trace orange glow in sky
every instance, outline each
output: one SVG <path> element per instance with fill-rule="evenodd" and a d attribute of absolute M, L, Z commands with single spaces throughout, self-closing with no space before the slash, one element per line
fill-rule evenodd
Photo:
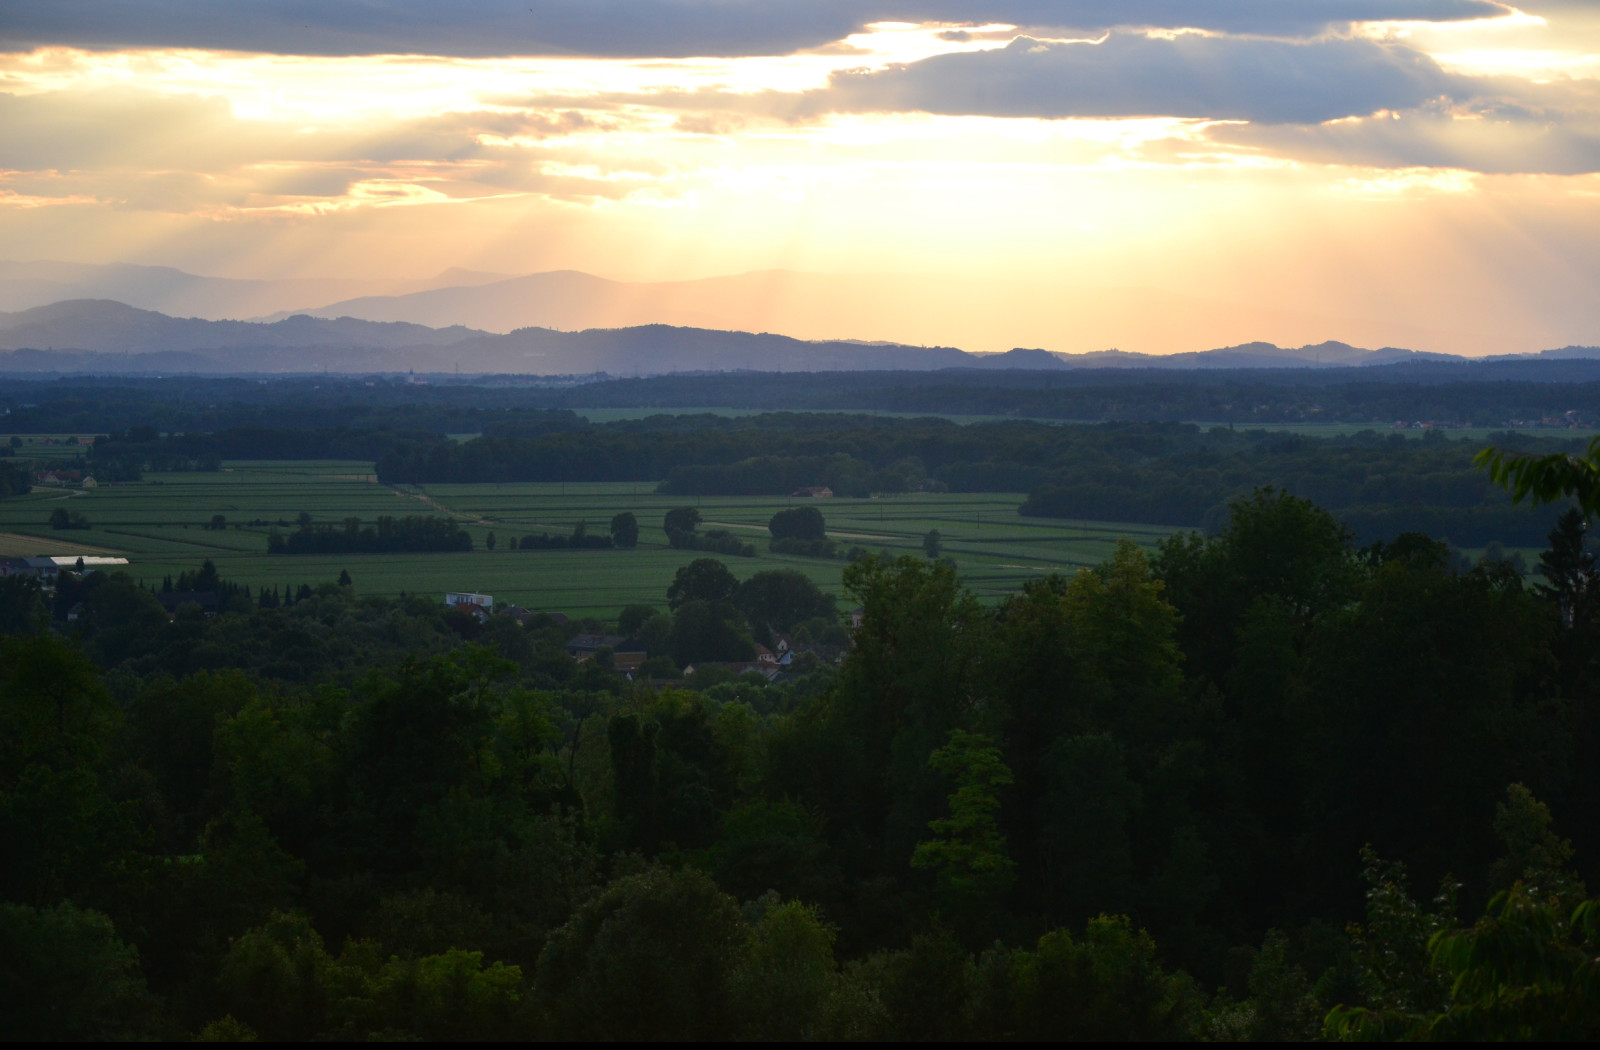
<path fill-rule="evenodd" d="M 175 28 L 170 39 L 78 40 L 49 26 L 0 36 L 0 258 L 156 264 L 227 277 L 424 277 L 453 266 L 511 274 L 570 268 L 624 280 L 661 281 L 774 269 L 852 275 L 887 286 L 926 274 L 1012 288 L 1003 311 L 941 311 L 920 327 L 853 301 L 828 318 L 771 319 L 797 334 L 941 342 L 990 351 L 1026 344 L 1060 350 L 1186 351 L 1250 337 L 1288 343 L 1333 338 L 1474 353 L 1600 342 L 1600 8 L 1570 0 L 1498 6 L 1487 16 L 1437 23 L 1404 16 L 1418 4 L 1395 0 L 1393 20 L 1292 27 L 1037 24 L 1038 5 L 977 4 L 966 21 L 946 2 L 937 21 L 875 23 L 780 53 L 646 54 L 430 54 L 424 33 L 411 53 L 308 54 L 231 39 L 200 48 Z M 1209 304 L 1194 331 L 1118 330 L 1113 318 L 1093 316 L 1096 289 L 1153 289 Z"/>

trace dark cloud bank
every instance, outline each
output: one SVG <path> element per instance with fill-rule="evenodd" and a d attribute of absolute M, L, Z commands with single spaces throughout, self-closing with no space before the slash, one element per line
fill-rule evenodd
<path fill-rule="evenodd" d="M 1121 26 L 1207 29 L 1235 33 L 1300 36 L 1351 21 L 1404 19 L 1441 21 L 1493 17 L 1505 9 L 1490 0 L 991 0 L 477 0 L 468 5 L 419 0 L 370 0 L 366 2 L 293 0 L 0 0 L 0 47 L 15 50 L 50 44 L 87 47 L 172 46 L 315 55 L 414 53 L 468 57 L 534 54 L 659 57 L 784 54 L 837 41 L 871 22 L 889 20 L 965 24 L 989 22 L 1099 30 Z"/>

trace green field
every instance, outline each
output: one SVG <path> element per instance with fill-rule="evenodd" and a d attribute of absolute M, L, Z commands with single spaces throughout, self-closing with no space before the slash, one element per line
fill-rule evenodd
<path fill-rule="evenodd" d="M 37 489 L 32 494 L 0 503 L 0 529 L 12 550 L 36 540 L 28 554 L 66 554 L 66 544 L 101 548 L 130 558 L 130 574 L 151 584 L 212 559 L 225 577 L 254 587 L 326 583 L 348 569 L 360 594 L 389 595 L 474 590 L 538 610 L 609 616 L 628 602 L 664 603 L 665 590 L 679 567 L 702 554 L 668 548 L 659 521 L 669 507 L 693 502 L 708 528 L 725 526 L 757 545 L 757 558 L 722 558 L 740 578 L 771 567 L 798 568 L 838 595 L 843 561 L 767 554 L 767 522 L 774 511 L 806 500 L 730 497 L 692 499 L 655 494 L 651 483 L 439 485 L 401 491 L 375 483 L 366 462 L 230 462 L 221 473 L 147 474 L 145 481 L 84 492 Z M 1147 546 L 1172 530 L 1162 527 L 1022 518 L 1015 513 L 1022 494 L 909 494 L 866 499 L 816 500 L 839 544 L 920 556 L 923 534 L 937 528 L 965 583 L 985 600 L 997 600 L 1028 579 L 1098 563 L 1123 535 Z M 278 521 L 291 522 L 302 509 L 322 521 L 443 511 L 454 515 L 473 536 L 477 549 L 462 553 L 267 556 L 266 532 Z M 630 551 L 511 551 L 504 545 L 527 532 L 567 532 L 579 521 L 603 533 L 615 512 L 636 512 L 642 525 L 640 548 Z M 46 523 L 51 511 L 62 504 L 87 517 L 91 529 L 52 532 Z M 216 513 L 226 516 L 228 528 L 218 532 L 203 527 Z M 482 543 L 493 530 L 501 549 L 486 552 Z"/>
<path fill-rule="evenodd" d="M 84 459 L 92 446 L 77 443 L 79 434 L 19 434 L 23 444 L 14 448 L 13 454 L 16 458 L 50 462 Z M 12 435 L 0 436 L 0 441 L 8 441 Z M 94 434 L 80 435 L 91 438 Z"/>

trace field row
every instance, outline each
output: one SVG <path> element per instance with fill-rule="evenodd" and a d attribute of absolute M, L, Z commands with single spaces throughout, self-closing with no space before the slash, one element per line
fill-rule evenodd
<path fill-rule="evenodd" d="M 797 568 L 837 595 L 845 562 L 768 554 L 766 522 L 778 510 L 807 501 L 781 497 L 683 497 L 658 495 L 648 483 L 441 485 L 399 490 L 375 484 L 368 464 L 236 462 L 220 473 L 150 474 L 145 481 L 75 493 L 44 489 L 0 504 L 0 524 L 8 554 L 71 554 L 90 547 L 129 557 L 131 575 L 153 584 L 211 558 L 225 576 L 256 588 L 324 582 L 348 570 L 362 594 L 475 590 L 532 608 L 609 615 L 628 602 L 661 603 L 676 569 L 701 554 L 670 549 L 660 524 L 666 509 L 696 505 L 706 528 L 727 528 L 756 545 L 757 557 L 724 559 L 740 578 L 768 568 Z M 815 500 L 840 546 L 921 556 L 926 532 L 937 530 L 967 585 L 986 600 L 997 600 L 1031 578 L 1096 564 L 1125 536 L 1148 546 L 1171 530 L 1147 526 L 1019 518 L 1020 494 L 907 494 L 867 499 Z M 477 550 L 461 553 L 267 556 L 267 532 L 304 511 L 321 521 L 448 512 L 473 536 Z M 566 533 L 581 521 L 593 532 L 606 532 L 613 514 L 633 511 L 641 523 L 640 547 L 631 551 L 523 551 L 506 549 L 510 542 L 528 532 Z M 64 505 L 88 520 L 90 528 L 55 532 L 47 526 L 51 511 Z M 217 513 L 227 520 L 221 531 L 205 527 Z M 496 535 L 498 550 L 484 549 L 490 532 Z"/>

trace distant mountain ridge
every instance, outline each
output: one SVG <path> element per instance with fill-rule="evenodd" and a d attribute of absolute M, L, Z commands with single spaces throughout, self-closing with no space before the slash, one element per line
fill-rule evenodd
<path fill-rule="evenodd" d="M 1415 361 L 1464 361 L 1484 359 L 1390 347 L 1370 350 L 1331 340 L 1295 348 L 1287 348 L 1264 342 L 1255 342 L 1205 351 L 1158 355 L 1131 353 L 1115 350 L 1077 354 L 1057 354 L 1069 367 L 1101 368 L 1128 367 L 1176 369 L 1214 368 L 1319 368 L 1356 367 Z"/>
<path fill-rule="evenodd" d="M 303 372 L 392 373 L 396 372 L 559 375 L 653 375 L 680 372 L 798 372 L 968 369 L 1061 370 L 1335 369 L 1409 363 L 1596 359 L 1600 348 L 1571 346 L 1536 354 L 1473 358 L 1387 347 L 1372 351 L 1333 340 L 1291 349 L 1261 342 L 1162 356 L 1110 350 L 1069 355 L 1031 347 L 983 355 L 958 349 L 848 340 L 805 341 L 788 336 L 658 324 L 567 332 L 531 326 L 502 335 L 462 326 L 439 328 L 405 322 L 296 315 L 273 322 L 221 321 L 174 317 L 105 300 L 73 300 L 0 315 L 0 372 L 200 373 L 231 374 Z"/>
<path fill-rule="evenodd" d="M 70 300 L 15 313 L 0 314 L 0 349 L 51 348 L 117 353 L 138 353 L 252 346 L 366 346 L 391 348 L 445 345 L 488 333 L 460 326 L 441 329 L 398 322 L 376 322 L 347 318 L 328 320 L 299 315 L 272 323 L 178 318 L 108 300 Z"/>
<path fill-rule="evenodd" d="M 399 322 L 376 322 L 350 318 L 324 319 L 298 315 L 274 322 L 213 321 L 169 316 L 103 300 L 76 300 L 0 316 L 0 372 L 197 372 L 210 374 L 338 371 L 345 372 L 450 372 L 560 375 L 605 372 L 628 376 L 690 371 L 789 371 L 922 370 L 963 366 L 978 358 L 961 350 L 843 342 L 808 342 L 785 336 L 653 325 L 570 333 L 530 327 L 502 336 L 458 326 L 439 329 Z"/>
<path fill-rule="evenodd" d="M 1291 347 L 1335 336 L 1356 346 L 1407 346 L 1454 353 L 1481 354 L 1583 341 L 1566 332 L 1544 334 L 1539 324 L 1492 328 L 1368 318 L 1253 301 L 1246 290 L 1238 301 L 1150 286 L 1071 285 L 1045 272 L 1023 280 L 981 274 L 892 273 L 840 274 L 778 269 L 668 280 L 616 279 L 569 269 L 513 275 L 452 268 L 425 278 L 305 278 L 249 280 L 207 277 L 159 266 L 0 261 L 0 310 L 20 310 L 72 299 L 107 299 L 173 316 L 223 320 L 278 321 L 295 315 L 405 322 L 438 329 L 460 324 L 502 335 L 528 326 L 568 331 L 656 324 L 727 331 L 769 332 L 812 341 L 844 340 L 905 345 L 955 345 L 986 352 L 1039 345 L 1077 354 L 1114 346 L 1143 353 L 1196 352 L 1263 339 Z"/>
<path fill-rule="evenodd" d="M 419 279 L 303 278 L 261 280 L 205 277 L 170 267 L 127 264 L 96 265 L 39 260 L 27 261 L 0 261 L 0 311 L 19 311 L 67 300 L 106 299 L 171 315 L 211 319 L 280 319 L 305 308 L 352 297 L 401 295 L 442 287 L 463 287 L 509 279 L 510 275 L 450 268 L 432 277 Z"/>

